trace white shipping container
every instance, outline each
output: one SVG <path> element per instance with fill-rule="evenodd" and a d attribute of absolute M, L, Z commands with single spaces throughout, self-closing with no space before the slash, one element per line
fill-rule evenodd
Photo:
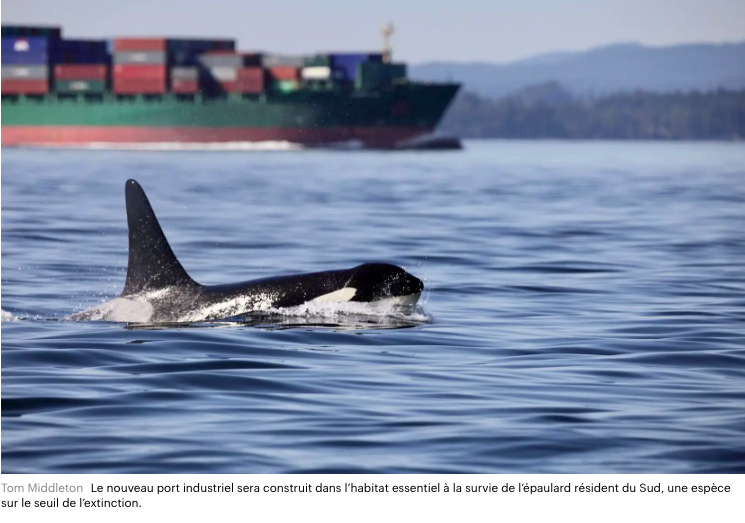
<path fill-rule="evenodd" d="M 2 79 L 46 79 L 48 75 L 48 67 L 44 65 L 38 66 L 8 66 L 2 65 Z"/>
<path fill-rule="evenodd" d="M 302 79 L 307 80 L 329 80 L 331 77 L 331 68 L 326 66 L 315 66 L 311 67 L 306 67 L 301 70 L 301 75 Z"/>
<path fill-rule="evenodd" d="M 222 82 L 225 81 L 236 81 L 238 78 L 237 67 L 219 66 L 210 68 L 210 72 L 213 77 L 217 80 Z"/>
<path fill-rule="evenodd" d="M 86 81 L 74 81 L 74 82 L 69 83 L 68 88 L 73 91 L 82 91 L 87 90 L 90 88 L 90 84 Z"/>
<path fill-rule="evenodd" d="M 150 51 L 134 52 L 126 51 L 124 52 L 117 52 L 113 54 L 113 62 L 116 64 L 162 64 L 166 62 L 166 53 L 161 51 Z"/>

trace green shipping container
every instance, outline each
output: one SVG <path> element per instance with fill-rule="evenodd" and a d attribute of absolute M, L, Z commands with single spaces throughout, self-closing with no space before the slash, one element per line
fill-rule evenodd
<path fill-rule="evenodd" d="M 298 82 L 294 80 L 279 80 L 281 81 L 276 81 L 272 83 L 272 89 L 279 92 L 284 93 L 295 92 L 298 88 Z"/>
<path fill-rule="evenodd" d="M 355 85 L 356 89 L 365 90 L 374 90 L 390 86 L 397 80 L 406 78 L 406 64 L 379 63 L 367 62 L 358 65 L 357 74 Z"/>
<path fill-rule="evenodd" d="M 331 57 L 328 55 L 316 55 L 314 56 L 304 58 L 304 67 L 331 67 Z"/>
<path fill-rule="evenodd" d="M 102 93 L 106 92 L 106 82 L 101 80 L 64 80 L 55 82 L 55 91 L 62 94 L 77 93 Z"/>

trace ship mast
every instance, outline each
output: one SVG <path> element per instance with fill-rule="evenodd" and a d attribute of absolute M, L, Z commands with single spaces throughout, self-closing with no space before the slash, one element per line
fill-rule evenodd
<path fill-rule="evenodd" d="M 382 59 L 384 63 L 390 63 L 392 60 L 392 50 L 390 42 L 390 38 L 394 33 L 394 28 L 393 24 L 389 22 L 381 28 L 381 33 L 383 37 L 383 57 Z"/>

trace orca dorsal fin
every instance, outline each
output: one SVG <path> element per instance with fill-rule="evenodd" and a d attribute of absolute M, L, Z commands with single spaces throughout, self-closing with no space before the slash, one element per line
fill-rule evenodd
<path fill-rule="evenodd" d="M 125 195 L 129 234 L 129 253 L 127 274 L 125 286 L 121 295 L 125 296 L 172 287 L 194 287 L 199 286 L 187 273 L 175 256 L 165 236 L 149 201 L 144 191 L 138 182 L 130 178 L 125 185 Z"/>

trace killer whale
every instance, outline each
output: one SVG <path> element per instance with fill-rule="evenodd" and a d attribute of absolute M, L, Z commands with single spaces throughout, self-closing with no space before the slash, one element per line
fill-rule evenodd
<path fill-rule="evenodd" d="M 389 301 L 394 304 L 413 305 L 418 301 L 424 286 L 422 281 L 398 266 L 385 263 L 367 263 L 348 269 L 279 276 L 222 285 L 203 285 L 192 279 L 176 257 L 165 236 L 147 196 L 139 183 L 131 179 L 124 184 L 129 238 L 129 252 L 127 272 L 124 288 L 119 297 L 95 307 L 73 315 L 74 320 L 105 320 L 138 323 L 195 322 L 237 317 L 259 311 L 297 306 L 310 302 L 378 302 Z"/>

